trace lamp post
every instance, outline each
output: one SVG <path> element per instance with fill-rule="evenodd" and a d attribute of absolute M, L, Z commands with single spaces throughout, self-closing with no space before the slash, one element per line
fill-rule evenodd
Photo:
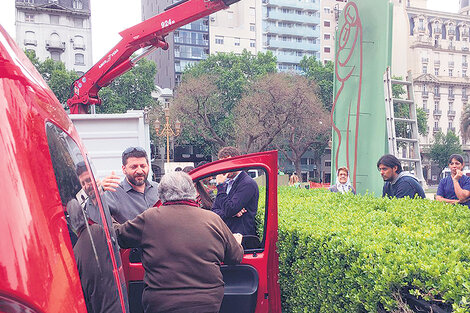
<path fill-rule="evenodd" d="M 175 126 L 175 130 L 173 130 L 170 124 L 169 119 L 170 118 L 169 113 L 169 109 L 168 107 L 164 108 L 165 118 L 165 124 L 160 132 L 160 122 L 159 120 L 155 120 L 154 125 L 157 137 L 161 137 L 166 136 L 167 141 L 166 145 L 167 161 L 168 165 L 170 161 L 169 146 L 169 142 L 170 136 L 178 136 L 181 132 L 181 123 L 177 120 L 176 119 Z"/>

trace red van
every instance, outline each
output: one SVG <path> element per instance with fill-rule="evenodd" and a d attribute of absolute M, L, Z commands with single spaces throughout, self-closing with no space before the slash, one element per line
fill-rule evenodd
<path fill-rule="evenodd" d="M 139 312 L 143 268 L 131 251 L 122 251 L 122 259 L 118 248 L 107 205 L 101 199 L 94 177 L 93 167 L 73 125 L 63 108 L 34 67 L 0 25 L 0 155 L 3 177 L 0 183 L 3 204 L 0 209 L 0 312 L 8 313 L 101 312 Z M 221 312 L 280 312 L 280 294 L 278 282 L 278 257 L 276 252 L 277 230 L 277 153 L 273 151 L 243 156 L 211 163 L 191 172 L 194 181 L 206 185 L 208 193 L 213 176 L 220 172 L 244 169 L 256 169 L 263 173 L 257 179 L 261 188 L 260 193 L 259 238 L 245 238 L 245 255 L 241 265 L 222 267 L 226 287 Z"/>

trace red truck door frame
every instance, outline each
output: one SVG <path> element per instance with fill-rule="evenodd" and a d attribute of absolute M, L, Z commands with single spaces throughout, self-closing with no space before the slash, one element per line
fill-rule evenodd
<path fill-rule="evenodd" d="M 238 170 L 261 169 L 266 176 L 264 225 L 261 243 L 259 247 L 249 249 L 245 248 L 245 254 L 241 265 L 222 266 L 221 270 L 224 276 L 225 288 L 225 295 L 220 312 L 225 313 L 254 313 L 281 312 L 280 291 L 278 280 L 278 258 L 276 247 L 278 234 L 277 205 L 277 151 L 272 151 L 257 153 L 212 162 L 194 170 L 190 174 L 194 181 L 214 176 L 219 173 Z M 144 270 L 141 264 L 129 262 L 129 258 L 133 258 L 131 250 L 123 250 L 122 255 L 124 272 L 128 283 L 130 309 L 132 313 L 142 312 L 141 300 Z"/>

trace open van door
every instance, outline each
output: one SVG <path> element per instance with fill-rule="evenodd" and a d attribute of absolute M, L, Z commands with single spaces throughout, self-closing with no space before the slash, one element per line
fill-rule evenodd
<path fill-rule="evenodd" d="M 278 280 L 278 257 L 276 248 L 278 233 L 277 200 L 277 151 L 269 151 L 230 158 L 209 163 L 192 171 L 190 175 L 195 183 L 203 186 L 209 196 L 214 198 L 215 182 L 215 175 L 235 171 L 251 171 L 256 170 L 260 175 L 254 179 L 258 184 L 260 193 L 257 217 L 257 238 L 249 236 L 243 238 L 244 256 L 242 263 L 238 265 L 222 266 L 221 270 L 224 277 L 225 287 L 225 293 L 220 312 L 225 313 L 248 313 L 281 312 L 280 291 Z"/>
<path fill-rule="evenodd" d="M 241 264 L 221 267 L 225 285 L 224 297 L 220 312 L 225 313 L 281 313 L 280 290 L 278 280 L 278 274 L 279 268 L 276 247 L 278 235 L 277 198 L 277 151 L 269 151 L 230 158 L 209 163 L 194 170 L 190 174 L 195 184 L 205 187 L 203 191 L 198 188 L 201 198 L 207 197 L 210 202 L 215 196 L 215 178 L 217 174 L 235 171 L 257 170 L 259 176 L 255 178 L 260 191 L 257 218 L 257 236 L 245 236 L 242 242 L 244 249 L 244 256 Z M 138 252 L 131 250 L 122 250 L 123 267 L 128 285 L 130 313 L 138 313 L 143 312 L 141 301 L 144 286 L 143 281 L 144 272 Z M 206 208 L 210 210 L 210 204 Z"/>

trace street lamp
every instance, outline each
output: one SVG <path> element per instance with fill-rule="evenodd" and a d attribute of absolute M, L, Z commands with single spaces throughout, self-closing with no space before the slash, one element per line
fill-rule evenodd
<path fill-rule="evenodd" d="M 154 123 L 154 126 L 156 133 L 157 136 L 160 137 L 166 136 L 167 142 L 166 144 L 167 160 L 168 165 L 170 161 L 169 146 L 169 142 L 170 136 L 178 136 L 181 132 L 181 122 L 177 120 L 176 119 L 175 126 L 175 130 L 173 130 L 171 126 L 169 121 L 170 115 L 169 109 L 167 106 L 164 110 L 165 118 L 166 122 L 161 131 L 160 130 L 160 122 L 157 118 Z"/>

